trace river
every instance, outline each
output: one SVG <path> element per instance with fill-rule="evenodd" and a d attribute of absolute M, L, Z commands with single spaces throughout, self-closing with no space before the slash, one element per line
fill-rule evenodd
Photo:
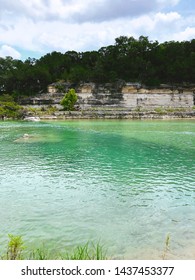
<path fill-rule="evenodd" d="M 94 242 L 99 242 L 105 246 L 109 258 L 118 259 L 161 259 L 164 250 L 166 237 L 170 235 L 170 245 L 168 258 L 175 259 L 195 259 L 195 120 L 190 120 L 166 121 L 168 120 L 148 121 L 110 120 L 71 120 L 69 121 L 18 122 L 10 121 L 0 122 L 0 222 L 1 226 L 0 243 L 5 241 L 8 233 L 22 235 L 27 244 L 31 246 L 42 244 L 61 249 L 85 243 L 90 240 Z"/>

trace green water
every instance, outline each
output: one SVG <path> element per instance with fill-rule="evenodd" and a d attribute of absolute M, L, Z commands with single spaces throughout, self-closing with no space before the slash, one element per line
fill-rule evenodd
<path fill-rule="evenodd" d="M 23 235 L 25 241 L 32 245 L 45 244 L 59 249 L 85 243 L 89 240 L 98 241 L 107 248 L 107 254 L 113 258 L 137 259 L 150 258 L 160 258 L 163 250 L 167 233 L 171 236 L 169 257 L 183 259 L 195 258 L 195 121 L 93 121 L 38 122 L 0 122 L 0 243 L 4 242 L 8 233 Z M 29 139 L 22 138 L 25 133 L 29 134 Z"/>

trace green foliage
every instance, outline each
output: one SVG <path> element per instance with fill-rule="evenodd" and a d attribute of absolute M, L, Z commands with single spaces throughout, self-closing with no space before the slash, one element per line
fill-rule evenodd
<path fill-rule="evenodd" d="M 5 118 L 3 117 L 17 119 L 22 117 L 23 111 L 22 112 L 22 107 L 17 104 L 17 103 L 13 101 L 13 98 L 9 95 L 4 95 L 0 96 L 0 118 Z"/>
<path fill-rule="evenodd" d="M 21 256 L 24 249 L 23 243 L 24 245 L 24 243 L 21 236 L 15 236 L 11 234 L 8 235 L 9 239 L 7 251 L 7 260 L 18 260 L 22 258 Z"/>
<path fill-rule="evenodd" d="M 63 93 L 65 89 L 63 85 L 60 83 L 55 86 L 55 87 L 57 90 L 57 92 L 62 93 Z"/>
<path fill-rule="evenodd" d="M 71 68 L 70 72 L 68 76 L 69 80 L 72 82 L 76 83 L 81 81 L 85 81 L 84 82 L 89 80 L 89 74 L 87 70 L 83 67 L 79 65 L 76 66 Z"/>
<path fill-rule="evenodd" d="M 68 249 L 61 251 L 57 252 L 54 250 L 49 249 L 44 246 L 38 248 L 32 249 L 27 248 L 24 244 L 22 237 L 10 234 L 8 234 L 9 239 L 7 247 L 7 251 L 5 255 L 0 255 L 0 259 L 9 260 L 20 260 L 24 259 L 28 260 L 55 260 L 53 259 L 60 260 L 104 260 L 108 259 L 105 251 L 103 247 L 100 243 L 87 242 L 86 244 L 77 246 L 72 249 Z M 165 240 L 163 251 L 161 257 L 163 260 L 167 258 L 170 251 L 170 234 L 167 234 Z"/>
<path fill-rule="evenodd" d="M 166 113 L 165 109 L 161 107 L 158 107 L 157 109 L 156 107 L 154 111 L 159 114 L 162 115 Z"/>
<path fill-rule="evenodd" d="M 77 101 L 78 97 L 74 89 L 70 89 L 65 95 L 61 101 L 60 104 L 63 106 L 64 110 L 68 110 L 70 111 L 74 110 L 74 106 Z"/>
<path fill-rule="evenodd" d="M 56 106 L 48 105 L 50 106 L 44 106 L 40 108 L 34 107 L 28 107 L 27 111 L 29 112 L 31 116 L 36 116 L 51 115 L 55 115 L 55 112 L 58 110 Z"/>
<path fill-rule="evenodd" d="M 1 256 L 0 255 L 1 259 L 12 260 L 20 260 L 24 259 L 37 260 L 50 260 L 54 259 L 75 260 L 105 260 L 106 258 L 106 254 L 104 251 L 103 246 L 98 243 L 96 244 L 92 242 L 88 242 L 84 245 L 80 245 L 72 249 L 67 250 L 63 250 L 62 252 L 55 253 L 57 252 L 50 250 L 44 246 L 37 248 L 33 249 L 29 249 L 26 247 L 24 247 L 24 243 L 22 237 L 20 236 L 15 236 L 11 234 L 8 235 L 9 239 L 7 247 L 7 252 L 5 255 Z"/>
<path fill-rule="evenodd" d="M 17 100 L 20 100 L 20 96 L 26 95 L 31 96 L 35 94 L 47 91 L 47 85 L 54 81 L 61 80 L 67 81 L 75 83 L 80 82 L 97 82 L 101 83 L 112 82 L 119 80 L 139 82 L 151 86 L 157 86 L 162 83 L 181 83 L 194 83 L 195 75 L 195 40 L 179 42 L 175 41 L 160 43 L 156 41 L 150 41 L 146 36 L 141 36 L 137 39 L 131 37 L 121 36 L 115 39 L 115 44 L 101 48 L 97 51 L 89 51 L 83 52 L 69 51 L 64 54 L 55 51 L 47 54 L 37 60 L 32 58 L 27 59 L 26 61 L 16 60 L 10 57 L 0 58 L 0 94 L 9 93 L 17 97 Z M 58 89 L 61 91 L 64 89 Z"/>
<path fill-rule="evenodd" d="M 78 246 L 70 253 L 66 253 L 65 255 L 65 259 L 72 260 L 105 260 L 106 258 L 106 256 L 103 250 L 103 248 L 99 243 L 96 245 L 92 243 L 91 245 L 88 243 L 86 243 L 86 244 L 82 246 Z"/>
<path fill-rule="evenodd" d="M 0 102 L 14 102 L 14 100 L 12 96 L 8 94 L 4 94 L 0 96 Z"/>
<path fill-rule="evenodd" d="M 53 259 L 54 257 L 50 255 L 48 250 L 44 247 L 40 248 L 37 248 L 33 250 L 30 254 L 28 258 L 34 260 L 46 260 Z"/>
<path fill-rule="evenodd" d="M 162 258 L 164 261 L 166 259 L 168 252 L 169 254 L 170 248 L 170 236 L 168 233 L 165 240 L 165 246 L 163 251 Z"/>

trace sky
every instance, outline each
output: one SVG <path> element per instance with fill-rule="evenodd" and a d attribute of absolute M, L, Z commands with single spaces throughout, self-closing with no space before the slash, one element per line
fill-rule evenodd
<path fill-rule="evenodd" d="M 58 51 L 63 53 L 74 50 L 78 52 L 97 50 L 104 46 L 113 45 L 115 42 L 115 38 L 122 36 L 132 36 L 137 39 L 141 36 L 148 36 L 149 40 L 162 42 L 174 40 L 175 41 L 181 41 L 190 40 L 195 38 L 195 0 L 16 0 L 0 0 L 0 57 L 12 56 L 15 59 L 39 58 L 44 55 L 53 51 Z"/>

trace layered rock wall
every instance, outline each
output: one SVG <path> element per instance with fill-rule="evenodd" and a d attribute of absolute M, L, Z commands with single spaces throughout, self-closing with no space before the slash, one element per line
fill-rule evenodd
<path fill-rule="evenodd" d="M 190 108 L 195 106 L 195 87 L 174 87 L 165 85 L 158 88 L 150 88 L 142 86 L 137 83 L 133 84 L 133 83 L 98 84 L 92 83 L 85 83 L 77 85 L 66 83 L 64 86 L 64 93 L 58 93 L 55 85 L 48 87 L 48 93 L 39 95 L 33 98 L 22 100 L 21 104 L 44 105 L 58 105 L 64 94 L 66 92 L 71 88 L 75 88 L 76 92 L 78 95 L 78 102 L 77 102 L 81 109 L 85 109 L 93 107 L 115 107 L 132 109 L 139 108 L 147 109 L 154 108 L 162 107 L 185 108 Z"/>
<path fill-rule="evenodd" d="M 182 107 L 186 108 L 189 107 L 193 107 L 195 102 L 195 88 L 170 88 L 172 87 L 146 88 L 142 87 L 139 85 L 129 85 L 127 84 L 121 87 L 116 88 L 112 87 L 108 85 L 102 86 L 91 87 L 91 89 L 88 87 L 87 93 L 82 86 L 80 91 L 78 88 L 79 103 L 83 108 L 87 107 L 100 106 L 125 107 L 123 108 L 135 108 L 139 107 L 144 108 L 169 107 L 176 107 L 174 108 Z"/>

